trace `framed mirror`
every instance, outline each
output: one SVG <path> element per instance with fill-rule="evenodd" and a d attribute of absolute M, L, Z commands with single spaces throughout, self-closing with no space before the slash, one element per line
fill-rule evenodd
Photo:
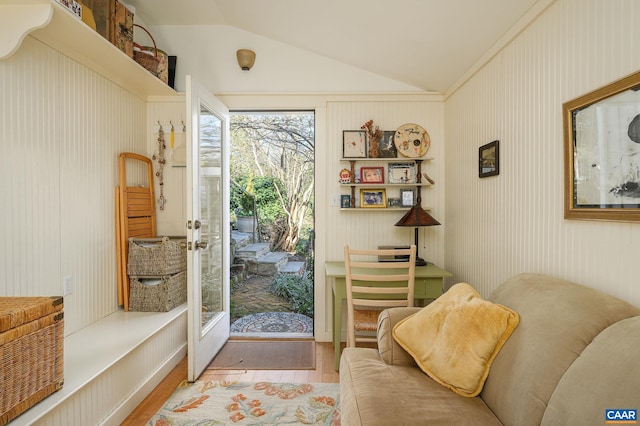
<path fill-rule="evenodd" d="M 620 80 L 563 104 L 565 175 L 565 219 L 603 220 L 620 221 L 640 221 L 640 71 Z"/>

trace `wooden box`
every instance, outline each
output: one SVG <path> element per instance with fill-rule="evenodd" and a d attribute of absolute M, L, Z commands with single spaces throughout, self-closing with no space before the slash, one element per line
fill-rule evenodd
<path fill-rule="evenodd" d="M 63 297 L 0 297 L 0 425 L 4 425 L 54 392 L 61 389 L 63 385 L 63 369 L 64 365 L 63 352 Z"/>
<path fill-rule="evenodd" d="M 82 3 L 91 9 L 96 27 L 96 31 L 129 56 L 133 58 L 133 33 L 134 13 L 117 0 L 83 0 Z"/>

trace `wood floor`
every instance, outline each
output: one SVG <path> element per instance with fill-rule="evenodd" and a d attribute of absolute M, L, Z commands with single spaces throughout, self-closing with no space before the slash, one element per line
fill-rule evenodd
<path fill-rule="evenodd" d="M 233 370 L 207 369 L 198 380 L 221 380 L 254 382 L 259 381 L 305 383 L 339 383 L 339 374 L 334 369 L 334 352 L 332 343 L 328 342 L 315 343 L 316 357 L 316 369 L 312 370 Z M 187 378 L 187 361 L 185 357 L 174 369 L 125 420 L 121 425 L 126 426 L 137 426 L 146 424 L 174 391 L 180 382 Z"/>

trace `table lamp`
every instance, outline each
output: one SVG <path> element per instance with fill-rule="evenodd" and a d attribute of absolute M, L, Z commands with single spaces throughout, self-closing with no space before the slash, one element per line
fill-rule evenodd
<path fill-rule="evenodd" d="M 418 195 L 416 203 L 394 226 L 415 227 L 416 262 L 416 266 L 423 266 L 427 264 L 426 261 L 418 256 L 418 227 L 439 225 L 441 224 L 421 207 L 421 201 L 420 188 L 418 188 Z"/>

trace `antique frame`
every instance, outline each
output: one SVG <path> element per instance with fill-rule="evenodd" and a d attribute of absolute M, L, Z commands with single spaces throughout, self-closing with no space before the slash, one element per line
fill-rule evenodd
<path fill-rule="evenodd" d="M 416 203 L 416 197 L 417 193 L 416 188 L 401 188 L 400 191 L 401 207 L 413 207 Z"/>
<path fill-rule="evenodd" d="M 565 191 L 564 219 L 572 219 L 624 221 L 640 221 L 640 71 L 563 104 Z"/>
<path fill-rule="evenodd" d="M 341 198 L 341 208 L 351 208 L 351 197 L 350 195 L 342 194 L 340 200 Z"/>
<path fill-rule="evenodd" d="M 360 167 L 360 184 L 384 184 L 384 167 Z"/>
<path fill-rule="evenodd" d="M 389 183 L 398 184 L 412 184 L 417 182 L 417 170 L 415 162 L 403 162 L 395 163 L 388 163 L 388 179 Z"/>
<path fill-rule="evenodd" d="M 365 130 L 343 130 L 343 158 L 367 158 L 367 135 Z"/>
<path fill-rule="evenodd" d="M 499 141 L 496 140 L 479 147 L 479 178 L 494 176 L 499 174 Z"/>
<path fill-rule="evenodd" d="M 386 208 L 386 190 L 378 188 L 379 189 L 366 189 L 360 188 L 360 208 Z"/>

